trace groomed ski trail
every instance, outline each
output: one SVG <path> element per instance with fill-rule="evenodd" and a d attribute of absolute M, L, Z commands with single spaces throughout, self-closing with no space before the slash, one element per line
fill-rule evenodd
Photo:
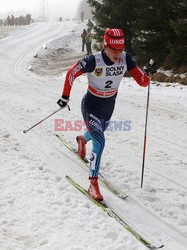
<path fill-rule="evenodd" d="M 0 80 L 3 95 L 1 100 L 2 104 L 0 110 L 0 122 L 3 134 L 9 133 L 22 147 L 27 149 L 27 153 L 30 151 L 32 155 L 44 162 L 44 171 L 49 172 L 48 178 L 54 175 L 60 178 L 65 182 L 65 176 L 69 175 L 78 180 L 83 186 L 88 187 L 88 171 L 81 169 L 77 159 L 73 158 L 71 154 L 60 146 L 52 134 L 53 134 L 54 121 L 52 120 L 48 123 L 39 127 L 25 136 L 22 132 L 31 123 L 37 121 L 37 117 L 42 117 L 58 106 L 51 107 L 51 103 L 56 101 L 57 94 L 58 90 L 57 86 L 51 86 L 54 79 L 42 79 L 41 77 L 33 76 L 26 68 L 31 57 L 39 46 L 43 42 L 47 39 L 51 39 L 55 35 L 60 34 L 60 26 L 56 32 L 54 23 L 52 28 L 43 30 L 44 37 L 38 40 L 33 36 L 40 33 L 37 24 L 31 28 L 38 32 L 34 34 L 28 30 L 14 36 L 15 42 L 4 45 L 2 48 L 7 50 L 0 52 L 2 56 L 1 61 L 6 53 L 11 54 L 15 49 L 15 43 L 18 47 L 20 41 L 28 42 L 32 37 L 36 39 L 32 48 L 26 46 L 23 52 L 20 45 L 20 52 L 13 54 L 14 59 L 11 63 L 7 60 L 5 64 L 1 64 L 5 74 Z M 174 245 L 178 249 L 182 250 L 186 248 L 187 242 L 186 237 L 172 226 L 167 224 L 159 217 L 149 211 L 132 198 L 128 198 L 128 200 L 122 201 L 116 197 L 103 187 L 101 187 L 104 197 L 110 201 L 110 205 L 123 217 L 127 217 L 130 223 L 137 225 L 137 229 L 148 234 L 157 242 L 159 238 L 165 245 L 164 250 L 173 250 Z M 83 205 L 83 211 L 79 215 L 83 215 L 85 210 L 94 205 L 88 203 L 80 194 L 79 200 Z M 140 246 L 127 234 L 124 233 L 124 240 L 131 239 L 136 248 Z M 75 107 L 70 116 L 73 117 L 77 112 L 78 108 Z M 29 162 L 22 171 L 28 170 Z M 23 98 L 23 103 L 19 102 L 19 98 Z M 70 193 L 75 191 L 72 189 L 67 189 Z M 52 32 L 49 37 L 47 31 Z M 61 79 L 58 87 L 61 88 Z M 9 77 L 7 82 L 5 75 Z M 33 83 L 32 87 L 27 85 Z M 99 215 L 103 218 L 103 214 Z M 28 161 L 33 159 L 29 158 Z M 112 232 L 112 224 L 111 229 Z"/>

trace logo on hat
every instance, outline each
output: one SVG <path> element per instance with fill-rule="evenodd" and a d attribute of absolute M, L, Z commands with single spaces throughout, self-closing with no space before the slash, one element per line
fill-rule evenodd
<path fill-rule="evenodd" d="M 109 43 L 112 44 L 123 44 L 124 43 L 124 39 L 119 39 L 121 40 L 117 39 L 110 39 Z"/>

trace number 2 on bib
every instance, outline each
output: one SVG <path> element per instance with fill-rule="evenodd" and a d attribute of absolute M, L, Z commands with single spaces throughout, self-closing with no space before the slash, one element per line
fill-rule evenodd
<path fill-rule="evenodd" d="M 105 84 L 105 89 L 107 89 L 111 88 L 111 86 L 113 82 L 114 81 L 107 81 Z"/>

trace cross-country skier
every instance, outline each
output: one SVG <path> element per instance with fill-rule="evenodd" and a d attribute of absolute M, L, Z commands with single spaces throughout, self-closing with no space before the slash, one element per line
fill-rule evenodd
<path fill-rule="evenodd" d="M 82 100 L 81 111 L 88 130 L 84 135 L 77 136 L 78 150 L 80 157 L 84 158 L 86 154 L 86 144 L 90 139 L 92 142 L 92 151 L 90 159 L 90 171 L 89 175 L 90 185 L 88 191 L 91 197 L 96 200 L 103 200 L 103 197 L 100 191 L 98 183 L 98 176 L 100 168 L 100 164 L 101 158 L 105 144 L 104 132 L 108 125 L 114 109 L 119 86 L 125 72 L 128 71 L 140 86 L 145 87 L 148 85 L 149 81 L 148 73 L 152 74 L 156 72 L 155 64 L 147 68 L 146 73 L 138 67 L 130 54 L 124 51 L 125 49 L 125 40 L 123 31 L 120 29 L 106 29 L 104 36 L 104 49 L 101 51 L 85 57 L 73 65 L 68 71 L 66 75 L 62 96 L 57 102 L 61 107 L 66 106 L 69 100 L 70 94 L 74 79 L 87 72 L 88 84 L 88 90 Z"/>

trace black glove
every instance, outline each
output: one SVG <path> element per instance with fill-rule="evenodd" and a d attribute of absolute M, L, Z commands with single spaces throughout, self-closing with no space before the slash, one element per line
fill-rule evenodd
<path fill-rule="evenodd" d="M 151 59 L 148 64 L 148 65 L 143 67 L 143 68 L 147 75 L 151 75 L 150 74 L 152 75 L 157 72 L 157 69 L 156 64 L 153 59 Z"/>
<path fill-rule="evenodd" d="M 61 107 L 65 107 L 69 101 L 69 97 L 63 96 L 57 101 L 57 104 Z"/>

